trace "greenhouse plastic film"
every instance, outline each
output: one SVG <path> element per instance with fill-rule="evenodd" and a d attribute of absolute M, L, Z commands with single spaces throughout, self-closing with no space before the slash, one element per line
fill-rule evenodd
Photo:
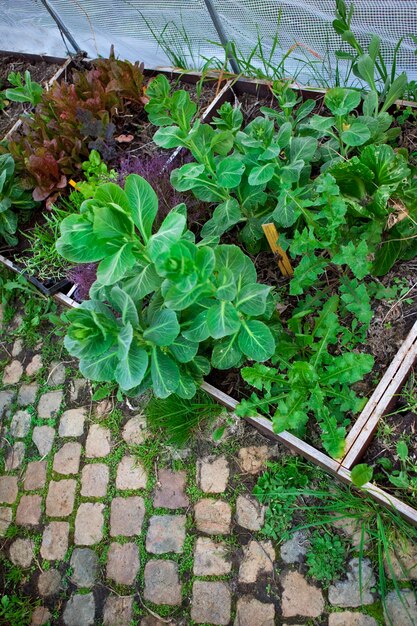
<path fill-rule="evenodd" d="M 176 55 L 187 60 L 189 65 L 203 64 L 205 59 L 218 57 L 220 64 L 225 58 L 219 43 L 219 38 L 203 0 L 166 0 L 158 3 L 134 0 L 49 0 L 50 5 L 60 17 L 79 45 L 89 56 L 108 55 L 111 43 L 120 57 L 143 61 L 149 67 L 165 65 L 171 62 L 153 36 L 166 41 Z M 309 0 L 275 1 L 249 0 L 212 0 L 227 37 L 236 44 L 239 54 L 247 59 L 257 42 L 259 35 L 266 55 L 270 51 L 276 35 L 280 45 L 275 51 L 273 62 L 278 65 L 283 54 L 292 49 L 285 65 L 285 74 L 304 84 L 320 85 L 333 84 L 335 79 L 335 51 L 341 48 L 348 50 L 332 28 L 335 9 L 335 0 Z M 404 38 L 397 57 L 397 71 L 406 71 L 410 79 L 417 79 L 417 58 L 410 34 L 417 34 L 417 1 L 411 0 L 374 1 L 357 0 L 354 4 L 355 9 L 352 27 L 359 40 L 366 44 L 372 32 L 380 36 L 385 57 L 389 64 L 400 36 Z M 0 48 L 34 53 L 65 54 L 65 48 L 57 27 L 41 2 L 34 0 L 0 0 L 1 19 L 0 24 Z M 255 57 L 253 63 L 261 67 L 261 61 Z M 339 70 L 343 75 L 344 67 L 340 65 Z"/>

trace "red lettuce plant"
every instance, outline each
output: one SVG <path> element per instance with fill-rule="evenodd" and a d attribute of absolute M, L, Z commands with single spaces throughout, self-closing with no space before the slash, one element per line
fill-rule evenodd
<path fill-rule="evenodd" d="M 24 121 L 21 133 L 10 142 L 9 149 L 14 158 L 18 169 L 24 177 L 26 188 L 34 188 L 33 197 L 38 200 L 47 200 L 50 204 L 59 192 L 66 186 L 68 177 L 73 177 L 87 158 L 91 149 L 98 149 L 104 158 L 111 158 L 115 146 L 113 136 L 115 127 L 111 120 L 123 110 L 128 102 L 143 106 L 146 102 L 143 72 L 143 65 L 119 60 L 112 56 L 108 59 L 100 59 L 93 61 L 91 70 L 73 71 L 73 83 L 55 83 L 49 91 L 45 91 L 33 115 Z"/>

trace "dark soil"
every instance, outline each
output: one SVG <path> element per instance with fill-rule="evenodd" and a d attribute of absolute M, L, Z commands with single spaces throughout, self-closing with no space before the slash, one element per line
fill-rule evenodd
<path fill-rule="evenodd" d="M 41 84 L 45 83 L 48 80 L 58 71 L 61 65 L 48 62 L 44 60 L 29 61 L 12 55 L 0 56 L 0 91 L 12 86 L 7 79 L 10 72 L 19 72 L 23 74 L 27 69 L 30 72 L 32 80 Z M 11 102 L 4 110 L 0 110 L 0 140 L 6 134 L 22 114 L 29 111 L 32 106 L 28 103 L 19 103 Z"/>
<path fill-rule="evenodd" d="M 112 120 L 116 127 L 115 139 L 117 143 L 117 138 L 121 135 L 133 135 L 133 140 L 127 143 L 118 141 L 115 157 L 107 164 L 117 170 L 120 160 L 135 156 L 144 157 L 144 158 L 159 155 L 164 156 L 168 159 L 170 155 L 170 151 L 159 148 L 153 141 L 153 137 L 158 128 L 149 122 L 147 114 L 142 105 L 130 103 L 125 112 L 116 117 Z M 188 83 L 183 83 L 177 79 L 169 81 L 173 90 L 177 90 L 182 89 L 188 92 L 192 101 L 198 105 L 198 116 L 201 116 L 216 96 L 217 90 L 217 83 L 205 83 L 199 94 L 196 85 Z"/>
<path fill-rule="evenodd" d="M 272 93 L 267 97 L 263 97 L 247 93 L 242 94 L 238 96 L 235 94 L 235 103 L 240 104 L 244 120 L 243 125 L 245 126 L 259 116 L 262 116 L 261 107 L 268 107 L 274 109 L 279 109 L 277 101 Z M 317 114 L 323 114 L 322 110 L 323 108 L 323 99 L 319 98 L 316 102 L 316 106 L 310 115 Z"/>

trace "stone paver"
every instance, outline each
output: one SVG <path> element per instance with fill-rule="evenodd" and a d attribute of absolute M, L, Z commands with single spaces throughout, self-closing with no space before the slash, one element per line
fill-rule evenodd
<path fill-rule="evenodd" d="M 61 585 L 61 576 L 58 570 L 52 569 L 41 572 L 39 576 L 38 581 L 38 588 L 39 594 L 43 597 L 47 597 L 52 596 L 58 593 Z"/>
<path fill-rule="evenodd" d="M 79 469 L 81 450 L 81 444 L 77 442 L 68 442 L 62 446 L 60 450 L 55 454 L 53 462 L 53 470 L 58 473 L 65 475 L 77 474 Z"/>
<path fill-rule="evenodd" d="M 150 518 L 149 527 L 146 539 L 146 551 L 153 554 L 162 554 L 171 552 L 178 553 L 182 553 L 185 539 L 186 529 L 186 516 L 180 515 L 164 515 L 160 516 L 154 516 Z"/>
<path fill-rule="evenodd" d="M 229 534 L 231 527 L 231 509 L 229 504 L 221 500 L 207 499 L 202 499 L 195 506 L 195 521 L 197 529 L 203 533 L 215 535 L 220 534 Z"/>
<path fill-rule="evenodd" d="M 19 360 L 15 359 L 9 364 L 5 367 L 3 377 L 3 385 L 13 385 L 18 383 L 23 373 L 23 369 L 22 365 Z"/>
<path fill-rule="evenodd" d="M 55 418 L 58 411 L 60 407 L 63 397 L 63 391 L 51 391 L 43 394 L 40 398 L 37 409 L 38 416 L 43 419 L 51 419 Z"/>
<path fill-rule="evenodd" d="M 42 359 L 41 355 L 37 354 L 35 354 L 32 359 L 26 367 L 25 371 L 27 375 L 31 377 L 35 375 L 42 369 L 43 365 Z"/>
<path fill-rule="evenodd" d="M 254 531 L 257 531 L 261 529 L 264 523 L 265 507 L 262 506 L 257 499 L 247 496 L 239 495 L 236 501 L 236 520 L 238 524 L 244 528 Z"/>
<path fill-rule="evenodd" d="M 32 540 L 26 539 L 18 538 L 11 544 L 9 553 L 11 561 L 17 566 L 21 567 L 24 569 L 29 568 L 33 560 L 34 544 Z"/>
<path fill-rule="evenodd" d="M 226 490 L 230 471 L 227 459 L 223 456 L 219 457 L 210 456 L 197 461 L 197 482 L 202 491 L 206 493 L 222 493 Z"/>
<path fill-rule="evenodd" d="M 198 537 L 195 546 L 193 572 L 195 576 L 219 576 L 231 573 L 232 564 L 228 559 L 228 549 L 226 544 L 222 543 L 217 543 L 207 537 Z"/>
<path fill-rule="evenodd" d="M 54 387 L 60 385 L 62 385 L 65 381 L 66 374 L 65 369 L 65 364 L 57 362 L 56 360 L 51 363 L 50 369 L 48 373 L 47 382 L 50 387 Z"/>
<path fill-rule="evenodd" d="M 65 556 L 68 546 L 69 524 L 68 522 L 51 521 L 44 529 L 40 553 L 43 558 L 47 560 L 62 560 Z"/>
<path fill-rule="evenodd" d="M 385 613 L 387 623 L 397 626 L 415 626 L 417 623 L 417 604 L 415 596 L 412 590 L 401 590 L 401 599 L 398 595 L 395 590 L 387 594 L 385 601 L 386 603 Z"/>
<path fill-rule="evenodd" d="M 0 391 L 0 417 L 2 417 L 4 412 L 5 413 L 6 413 L 9 407 L 12 402 L 15 395 L 15 391 L 11 390 L 2 390 L 4 391 Z"/>
<path fill-rule="evenodd" d="M 362 541 L 362 525 L 360 519 L 346 517 L 340 518 L 335 514 L 336 518 L 332 525 L 336 528 L 340 529 L 344 534 L 348 536 L 350 541 L 355 548 L 359 549 L 360 545 Z M 363 539 L 364 543 L 364 547 L 366 548 L 369 541 L 369 535 L 365 531 Z"/>
<path fill-rule="evenodd" d="M 23 486 L 26 491 L 30 491 L 40 489 L 44 487 L 46 480 L 47 461 L 35 461 L 31 462 L 27 465 Z"/>
<path fill-rule="evenodd" d="M 266 463 L 270 455 L 269 450 L 267 446 L 252 446 L 239 449 L 238 457 L 238 461 L 243 473 L 256 474 L 265 469 Z"/>
<path fill-rule="evenodd" d="M 191 619 L 200 624 L 207 623 L 215 625 L 226 625 L 230 623 L 231 607 L 231 593 L 228 585 L 223 582 L 216 582 L 194 581 L 193 588 L 191 614 Z"/>
<path fill-rule="evenodd" d="M 98 567 L 98 557 L 94 550 L 87 548 L 75 548 L 72 553 L 70 563 L 72 570 L 71 579 L 73 583 L 80 587 L 88 588 L 93 586 L 97 577 Z"/>
<path fill-rule="evenodd" d="M 66 517 L 70 515 L 73 509 L 75 496 L 76 482 L 74 479 L 63 479 L 59 481 L 50 480 L 46 503 L 46 514 L 51 517 Z"/>
<path fill-rule="evenodd" d="M 135 536 L 140 534 L 145 512 L 145 506 L 143 498 L 138 496 L 125 497 L 127 498 L 119 497 L 113 498 L 111 503 L 110 522 L 110 535 L 114 537 L 119 535 L 126 536 Z"/>
<path fill-rule="evenodd" d="M 369 559 L 363 559 L 361 573 L 359 558 L 354 558 L 349 561 L 347 574 L 346 578 L 336 582 L 329 587 L 329 602 L 333 605 L 341 607 L 358 607 L 364 604 L 372 604 L 375 600 L 371 588 L 375 586 L 376 582 L 375 576 L 370 563 Z M 362 588 L 362 596 L 361 593 L 361 586 Z"/>
<path fill-rule="evenodd" d="M 87 409 L 83 407 L 66 410 L 61 416 L 58 433 L 62 437 L 78 437 L 83 436 L 85 419 L 87 415 Z"/>
<path fill-rule="evenodd" d="M 51 451 L 55 435 L 55 429 L 49 426 L 35 426 L 32 435 L 32 439 L 42 457 L 46 456 Z"/>
<path fill-rule="evenodd" d="M 18 490 L 18 482 L 16 476 L 9 476 L 5 475 L 0 477 L 0 503 L 13 504 L 17 498 Z"/>
<path fill-rule="evenodd" d="M 274 626 L 275 622 L 275 606 L 271 603 L 264 603 L 251 596 L 243 596 L 237 600 L 236 617 L 234 622 L 234 626 Z"/>
<path fill-rule="evenodd" d="M 26 526 L 35 526 L 40 523 L 42 498 L 40 495 L 23 495 L 20 500 L 19 504 L 16 511 L 16 524 Z"/>
<path fill-rule="evenodd" d="M 19 406 L 24 406 L 33 405 L 35 402 L 39 386 L 37 383 L 33 383 L 29 384 L 22 384 L 19 389 L 17 400 Z"/>
<path fill-rule="evenodd" d="M 75 402 L 79 401 L 80 397 L 88 386 L 88 380 L 80 378 L 82 379 L 71 380 L 69 384 L 70 398 L 70 402 Z"/>
<path fill-rule="evenodd" d="M 18 441 L 13 444 L 12 448 L 8 450 L 5 461 L 5 467 L 6 471 L 11 471 L 19 468 L 23 462 L 25 454 L 25 443 Z"/>
<path fill-rule="evenodd" d="M 8 507 L 0 507 L 0 537 L 2 537 L 6 534 L 7 530 L 10 525 L 12 521 L 13 516 L 13 512 L 12 508 Z"/>
<path fill-rule="evenodd" d="M 243 583 L 255 583 L 259 575 L 272 573 L 273 569 L 273 565 L 275 558 L 275 552 L 271 542 L 269 541 L 263 541 L 259 542 L 252 540 L 245 546 L 243 546 L 243 558 L 240 565 L 239 572 L 239 581 Z"/>
<path fill-rule="evenodd" d="M 158 482 L 155 490 L 154 499 L 154 507 L 156 508 L 160 507 L 164 508 L 173 509 L 188 507 L 189 503 L 188 497 L 185 493 L 186 480 L 187 476 L 185 471 L 174 472 L 166 469 L 160 469 L 158 475 Z"/>
<path fill-rule="evenodd" d="M 283 576 L 281 581 L 283 589 L 282 594 L 282 614 L 284 618 L 298 616 L 315 618 L 320 616 L 324 610 L 325 604 L 324 598 L 321 589 L 318 588 L 308 583 L 301 573 L 294 571 L 290 571 Z"/>
<path fill-rule="evenodd" d="M 133 585 L 140 566 L 138 547 L 133 543 L 117 544 L 119 543 L 112 543 L 108 551 L 107 558 L 107 578 L 114 580 L 116 583 L 126 585 Z"/>
<path fill-rule="evenodd" d="M 107 456 L 111 450 L 111 439 L 110 430 L 97 424 L 92 424 L 89 430 L 86 442 L 85 454 L 87 458 L 101 458 Z"/>
<path fill-rule="evenodd" d="M 122 436 L 125 442 L 129 445 L 140 445 L 146 440 L 147 436 L 147 429 L 146 418 L 140 415 L 138 415 L 128 420 L 123 428 L 122 432 Z"/>
<path fill-rule="evenodd" d="M 82 469 L 81 480 L 81 495 L 84 497 L 103 497 L 106 495 L 109 478 L 109 469 L 107 465 L 103 463 L 86 464 Z"/>
<path fill-rule="evenodd" d="M 291 538 L 282 544 L 280 548 L 280 554 L 283 561 L 289 564 L 302 562 L 306 554 L 309 545 L 306 533 L 302 531 L 296 531 Z"/>
<path fill-rule="evenodd" d="M 130 490 L 145 489 L 147 484 L 147 474 L 142 465 L 133 457 L 129 456 L 125 456 L 120 462 L 117 469 L 116 482 L 116 488 L 122 490 Z"/>
<path fill-rule="evenodd" d="M 95 411 L 96 416 L 100 419 L 104 417 L 113 410 L 113 405 L 112 401 L 108 399 L 104 399 L 96 404 Z"/>
<path fill-rule="evenodd" d="M 397 580 L 417 580 L 417 543 L 409 541 L 404 545 L 400 545 L 396 546 L 395 550 L 390 550 L 389 554 L 390 560 L 390 567 L 388 563 L 388 559 L 385 560 L 385 571 L 389 578 L 393 578 L 393 573 Z"/>
<path fill-rule="evenodd" d="M 32 418 L 30 413 L 25 410 L 19 410 L 14 414 L 10 427 L 9 432 L 12 437 L 17 438 L 23 438 L 29 433 Z"/>
<path fill-rule="evenodd" d="M 90 626 L 94 624 L 95 610 L 95 604 L 94 597 L 92 593 L 86 594 L 73 594 L 67 604 L 63 614 L 63 621 L 66 626 Z"/>
<path fill-rule="evenodd" d="M 180 605 L 182 600 L 181 587 L 179 579 L 178 567 L 177 563 L 167 560 L 151 560 L 146 563 L 144 573 L 145 582 L 144 593 L 145 600 L 158 604 L 164 604 L 172 606 Z"/>
<path fill-rule="evenodd" d="M 36 606 L 32 614 L 31 622 L 31 626 L 42 626 L 49 623 L 52 616 L 49 610 L 45 607 L 41 606 Z"/>
<path fill-rule="evenodd" d="M 22 351 L 24 346 L 23 341 L 23 340 L 19 338 L 14 341 L 12 351 L 12 357 L 17 357 Z"/>
<path fill-rule="evenodd" d="M 75 526 L 74 543 L 77 545 L 82 545 L 87 546 L 97 544 L 103 537 L 103 529 L 104 519 L 103 514 L 104 508 L 104 504 L 100 503 L 81 503 L 78 509 L 75 520 Z"/>
<path fill-rule="evenodd" d="M 130 626 L 133 615 L 133 597 L 120 597 L 113 595 L 109 595 L 106 600 L 104 605 L 103 626 Z"/>
<path fill-rule="evenodd" d="M 333 613 L 329 614 L 329 619 L 328 626 L 378 626 L 377 621 L 372 617 L 361 613 L 346 611 L 341 612 Z"/>

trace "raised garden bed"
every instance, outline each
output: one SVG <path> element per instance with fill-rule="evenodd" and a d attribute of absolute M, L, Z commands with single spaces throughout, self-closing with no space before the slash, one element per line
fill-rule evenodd
<path fill-rule="evenodd" d="M 415 338 L 417 334 L 417 328 L 415 324 L 412 331 L 375 390 L 368 403 L 351 428 L 347 441 L 347 453 L 342 460 L 335 460 L 311 444 L 288 432 L 284 431 L 279 434 L 274 434 L 271 421 L 266 417 L 251 415 L 244 417 L 253 425 L 330 472 L 345 482 L 351 483 L 350 469 L 359 459 L 363 451 L 356 452 L 357 443 L 361 438 L 362 434 L 370 419 L 376 419 L 387 412 L 393 396 L 397 392 L 416 356 Z M 271 106 L 269 85 L 262 83 L 257 83 L 253 81 L 238 81 L 231 90 L 231 85 L 227 84 L 207 112 L 207 120 L 223 100 L 234 102 L 236 92 L 243 92 L 246 84 L 249 95 L 245 98 L 248 103 L 255 94 L 254 110 L 246 116 L 249 120 L 260 106 Z M 369 483 L 364 486 L 377 501 L 395 508 L 413 523 L 417 523 L 417 512 L 406 504 L 386 493 L 373 484 Z M 205 381 L 202 388 L 233 411 L 241 398 L 235 398 Z M 55 298 L 69 307 L 77 307 L 78 303 L 71 298 L 72 289 L 67 293 L 56 293 Z M 302 96 L 315 97 L 319 112 L 324 93 L 318 91 L 300 90 Z M 262 255 L 265 271 L 273 276 L 276 268 L 271 271 L 265 268 L 268 261 L 268 253 L 264 252 L 252 254 L 256 264 L 257 258 Z M 227 243 L 235 242 L 232 230 L 226 237 Z M 262 270 L 258 264 L 258 274 L 262 274 Z M 263 276 L 263 282 L 270 282 Z M 378 374 L 384 369 L 381 365 Z M 269 262 L 273 264 L 272 255 Z M 275 280 L 274 286 L 279 283 Z"/>

